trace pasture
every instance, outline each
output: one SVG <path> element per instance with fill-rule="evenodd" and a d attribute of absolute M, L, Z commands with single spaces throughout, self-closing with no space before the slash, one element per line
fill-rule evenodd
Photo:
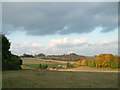
<path fill-rule="evenodd" d="M 32 68 L 37 68 L 39 65 L 40 64 L 48 65 L 50 67 L 54 67 L 60 65 L 64 65 L 65 67 L 66 63 L 61 62 L 57 62 L 50 60 L 51 61 L 42 59 L 34 58 L 21 58 L 23 62 L 22 68 L 25 69 L 26 67 L 25 66 Z"/>
<path fill-rule="evenodd" d="M 57 71 L 41 70 L 21 70 L 17 71 L 3 71 L 3 85 L 2 83 L 3 88 L 117 88 L 118 86 L 118 73 L 108 72 L 70 72 Z"/>
<path fill-rule="evenodd" d="M 104 68 L 100 68 L 90 67 L 82 66 L 78 68 L 68 69 L 59 69 L 56 71 L 45 70 L 33 69 L 31 68 L 35 68 L 38 67 L 36 66 L 40 64 L 57 65 L 66 65 L 65 63 L 55 62 L 42 60 L 34 58 L 23 58 L 23 64 L 22 66 L 23 70 L 19 70 L 3 71 L 2 75 L 2 87 L 5 88 L 118 88 L 118 69 Z M 105 71 L 106 72 L 101 72 L 101 71 Z M 80 72 L 77 72 L 78 71 Z M 98 71 L 100 72 L 97 72 Z"/>
<path fill-rule="evenodd" d="M 49 66 L 47 67 L 55 67 L 59 65 L 61 65 L 65 66 L 67 64 L 44 64 Z M 36 68 L 40 65 L 38 64 L 25 64 L 28 66 L 32 68 Z"/>

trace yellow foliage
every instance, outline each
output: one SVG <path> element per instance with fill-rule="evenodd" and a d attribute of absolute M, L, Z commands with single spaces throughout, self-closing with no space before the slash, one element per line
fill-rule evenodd
<path fill-rule="evenodd" d="M 86 60 L 82 60 L 81 65 L 84 66 L 86 65 Z"/>

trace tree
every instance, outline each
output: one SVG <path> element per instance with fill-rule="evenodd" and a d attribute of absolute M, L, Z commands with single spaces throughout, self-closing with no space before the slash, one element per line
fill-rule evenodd
<path fill-rule="evenodd" d="M 70 64 L 71 63 L 67 62 L 67 68 L 70 68 Z"/>
<path fill-rule="evenodd" d="M 107 66 L 111 67 L 112 64 L 115 59 L 115 56 L 111 54 L 101 54 L 97 56 L 96 61 L 96 67 L 109 67 Z"/>
<path fill-rule="evenodd" d="M 33 58 L 35 56 L 27 54 L 24 54 L 20 57 L 28 57 L 31 58 L 29 57 Z"/>
<path fill-rule="evenodd" d="M 39 54 L 35 56 L 40 57 L 44 57 L 46 55 L 42 53 Z"/>
<path fill-rule="evenodd" d="M 22 65 L 22 60 L 16 55 L 11 54 L 10 50 L 9 52 L 10 47 L 10 43 L 9 40 L 4 36 L 6 35 L 0 35 L 2 38 L 2 69 L 5 70 L 14 70 L 21 69 L 21 66 L 19 65 Z"/>

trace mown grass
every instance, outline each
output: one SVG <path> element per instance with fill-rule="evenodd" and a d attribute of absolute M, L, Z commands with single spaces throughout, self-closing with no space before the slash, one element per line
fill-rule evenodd
<path fill-rule="evenodd" d="M 57 71 L 41 70 L 20 70 L 18 71 L 3 71 L 2 76 L 3 74 L 2 80 L 3 80 L 2 84 L 3 88 L 117 88 L 118 86 L 118 73 L 106 72 L 65 72 Z"/>
<path fill-rule="evenodd" d="M 25 64 L 28 66 L 32 68 L 36 68 L 41 64 Z M 59 65 L 64 65 L 65 66 L 67 64 L 44 64 L 49 66 L 47 67 L 55 67 Z"/>

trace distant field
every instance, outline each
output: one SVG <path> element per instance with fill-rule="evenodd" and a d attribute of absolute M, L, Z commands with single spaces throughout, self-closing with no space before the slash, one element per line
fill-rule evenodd
<path fill-rule="evenodd" d="M 67 72 L 57 71 L 41 70 L 21 70 L 17 71 L 3 71 L 2 76 L 2 84 L 3 88 L 117 88 L 118 86 L 118 73 L 102 72 Z"/>
<path fill-rule="evenodd" d="M 38 64 L 25 64 L 28 66 L 32 68 L 36 68 L 40 65 Z M 55 67 L 59 65 L 64 65 L 65 66 L 67 64 L 45 64 L 48 65 L 50 67 Z"/>
<path fill-rule="evenodd" d="M 67 63 L 63 61 L 59 61 L 57 62 L 56 60 L 56 62 L 53 60 L 48 60 L 35 58 L 21 58 L 23 62 L 23 64 L 65 64 Z"/>
<path fill-rule="evenodd" d="M 43 59 L 33 58 L 21 58 L 23 62 L 22 68 L 25 69 L 36 68 L 40 65 L 38 64 L 42 64 L 47 65 L 50 67 L 54 67 L 60 65 L 64 65 L 65 67 L 66 64 L 62 62 L 55 62 L 51 60 L 47 60 L 49 61 Z M 29 68 L 29 67 L 30 67 L 31 68 Z"/>
<path fill-rule="evenodd" d="M 67 65 L 59 62 L 59 64 L 57 61 L 57 63 L 51 60 L 49 61 L 50 60 L 47 61 L 43 59 L 33 58 L 22 58 L 23 62 L 22 68 L 25 69 L 37 68 L 39 64 L 45 64 L 46 66 L 46 64 L 50 67 L 52 67 L 60 65 Z M 87 71 L 92 72 L 107 72 L 105 71 L 109 72 L 107 71 L 112 72 L 117 72 L 118 70 L 119 69 L 107 68 L 101 68 L 103 67 L 99 68 L 100 67 L 97 68 L 95 67 L 81 66 L 77 68 L 67 69 L 60 69 L 57 71 L 84 71 L 89 72 Z"/>
<path fill-rule="evenodd" d="M 21 58 L 23 62 L 23 64 L 55 64 L 52 62 L 47 62 L 44 60 L 36 58 Z"/>
<path fill-rule="evenodd" d="M 80 67 L 68 69 L 60 69 L 57 71 L 77 71 L 81 72 L 79 71 L 86 72 L 118 72 L 119 70 L 118 69 L 108 68 L 104 68 L 100 67 L 102 68 L 97 67 L 99 68 L 94 67 L 82 66 L 80 66 Z"/>

